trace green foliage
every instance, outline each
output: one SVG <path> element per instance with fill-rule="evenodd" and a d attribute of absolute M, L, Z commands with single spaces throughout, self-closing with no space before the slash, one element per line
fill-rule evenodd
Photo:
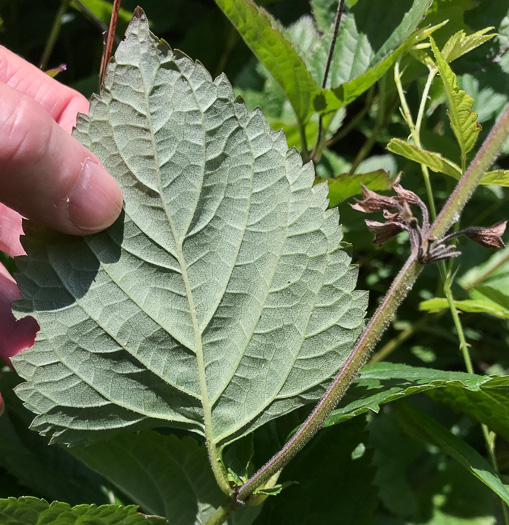
<path fill-rule="evenodd" d="M 17 261 L 24 302 L 17 305 L 18 315 L 35 314 L 42 327 L 36 346 L 18 357 L 16 367 L 27 382 L 16 390 L 36 417 L 33 427 L 56 442 L 80 443 L 71 449 L 46 445 L 49 439 L 27 429 L 32 416 L 12 394 L 14 372 L 3 371 L 0 386 L 7 408 L 0 420 L 0 496 L 37 496 L 2 501 L 1 523 L 155 523 L 265 525 L 291 523 L 495 525 L 507 496 L 509 421 L 509 258 L 507 249 L 493 255 L 473 243 L 458 241 L 459 262 L 425 270 L 375 352 L 374 361 L 393 361 L 365 366 L 315 439 L 243 507 L 224 494 L 246 482 L 294 433 L 347 358 L 362 326 L 367 294 L 354 291 L 357 273 L 344 249 L 336 210 L 328 210 L 324 181 L 329 185 L 329 206 L 339 209 L 344 237 L 360 267 L 358 289 L 370 289 L 369 318 L 409 253 L 403 234 L 376 248 L 360 214 L 349 206 L 363 185 L 376 192 L 391 191 L 396 172 L 404 171 L 403 184 L 438 212 L 509 100 L 509 7 L 503 2 L 460 0 L 346 1 L 327 79 L 322 90 L 338 1 L 334 0 L 171 0 L 143 0 L 151 29 L 182 53 L 152 35 L 139 15 L 110 67 L 105 90 L 93 100 L 89 117 L 80 117 L 76 135 L 120 181 L 125 195 L 125 213 L 108 232 L 77 240 L 27 223 L 24 243 L 29 257 Z M 109 0 L 70 1 L 48 67 L 68 64 L 57 78 L 89 95 L 96 87 L 103 32 L 112 8 Z M 0 1 L 3 43 L 38 64 L 60 2 Z M 508 145 L 461 216 L 461 227 L 494 224 L 507 219 Z M 123 0 L 117 34 L 121 35 L 138 1 Z M 458 351 L 459 345 L 468 352 L 474 373 L 458 372 L 468 366 Z M 15 263 L 0 254 L 12 273 Z M 460 313 L 453 327 L 450 311 Z"/>
<path fill-rule="evenodd" d="M 17 393 L 38 415 L 32 428 L 51 434 L 54 442 L 74 443 L 97 438 L 93 432 L 162 425 L 191 429 L 206 437 L 210 446 L 221 446 L 294 409 L 319 398 L 330 376 L 344 363 L 362 327 L 367 294 L 355 290 L 357 270 L 341 247 L 337 211 L 326 211 L 326 186 L 314 186 L 311 166 L 303 167 L 296 151 L 288 151 L 283 134 L 271 133 L 260 111 L 249 113 L 235 98 L 224 75 L 212 81 L 205 69 L 149 34 L 146 16 L 137 12 L 108 71 L 103 92 L 93 100 L 89 117 L 80 119 L 75 136 L 98 156 L 124 189 L 125 213 L 108 232 L 84 238 L 73 238 L 27 225 L 24 243 L 28 256 L 18 260 L 18 282 L 26 300 L 18 306 L 20 312 L 34 314 L 42 329 L 36 346 L 13 359 L 17 372 L 28 381 L 17 388 Z M 46 293 L 43 298 L 29 292 L 44 267 Z M 70 249 L 80 266 L 79 279 L 68 255 Z M 93 359 L 94 368 L 83 364 Z"/>
<path fill-rule="evenodd" d="M 318 89 L 302 60 L 292 46 L 284 30 L 267 13 L 264 9 L 244 0 L 217 0 L 217 3 L 242 35 L 248 45 L 268 70 L 280 84 L 291 102 L 299 121 L 304 122 L 309 118 L 312 101 Z"/>
<path fill-rule="evenodd" d="M 146 524 L 150 525 L 169 524 L 166 520 L 161 518 L 144 516 L 138 513 L 136 506 L 122 507 L 115 505 L 105 505 L 98 507 L 94 505 L 80 505 L 73 507 L 65 503 L 57 502 L 51 503 L 31 497 L 0 499 L 0 519 L 4 525 L 39 525 L 43 523 L 50 523 L 54 525 L 80 525 L 86 523 L 97 525 L 138 525 Z"/>
<path fill-rule="evenodd" d="M 398 405 L 398 416 L 403 428 L 414 438 L 425 441 L 440 448 L 449 455 L 455 459 L 470 472 L 497 494 L 505 503 L 509 504 L 509 493 L 497 474 L 489 463 L 472 448 L 461 439 L 455 436 L 438 422 L 410 404 L 404 402 Z"/>
<path fill-rule="evenodd" d="M 279 525 L 285 523 L 298 523 L 304 525 L 313 525 L 319 523 L 334 523 L 340 517 L 343 523 L 351 524 L 366 525 L 372 522 L 377 503 L 377 492 L 372 482 L 374 472 L 371 462 L 372 451 L 367 446 L 367 434 L 364 429 L 365 421 L 362 417 L 354 421 L 348 422 L 336 429 L 328 429 L 319 434 L 285 470 L 282 476 L 287 480 L 299 480 L 298 484 L 288 487 L 276 498 L 270 498 L 265 505 L 262 513 L 254 525 Z M 323 455 L 323 450 L 331 450 L 331 455 Z M 313 474 L 304 478 L 302 472 L 309 472 Z"/>

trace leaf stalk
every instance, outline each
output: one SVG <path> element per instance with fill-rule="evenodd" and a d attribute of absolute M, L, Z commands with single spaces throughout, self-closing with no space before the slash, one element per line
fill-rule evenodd
<path fill-rule="evenodd" d="M 237 502 L 244 502 L 254 491 L 274 474 L 288 464 L 322 427 L 327 417 L 342 397 L 351 383 L 367 360 L 371 352 L 394 315 L 399 305 L 412 288 L 422 269 L 422 265 L 416 260 L 416 254 L 412 253 L 390 287 L 386 295 L 357 342 L 351 354 L 338 373 L 327 391 L 303 424 L 282 449 L 245 483 L 237 492 Z M 430 229 L 431 234 L 438 238 L 444 235 L 457 219 L 487 170 L 498 154 L 509 134 L 509 105 L 504 111 L 446 203 Z"/>

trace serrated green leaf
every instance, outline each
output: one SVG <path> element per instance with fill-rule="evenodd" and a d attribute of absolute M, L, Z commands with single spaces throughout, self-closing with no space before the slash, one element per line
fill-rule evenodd
<path fill-rule="evenodd" d="M 432 37 L 430 37 L 431 44 L 438 68 L 448 99 L 448 114 L 453 131 L 460 147 L 463 168 L 466 164 L 466 156 L 474 147 L 478 137 L 481 127 L 477 122 L 477 113 L 472 112 L 473 99 L 462 90 L 459 89 L 456 76 L 445 59 L 442 56 L 437 46 Z"/>
<path fill-rule="evenodd" d="M 428 394 L 444 391 L 444 398 L 453 399 L 468 396 L 469 401 L 464 410 L 458 404 L 455 408 L 466 413 L 475 419 L 485 423 L 503 436 L 509 437 L 509 418 L 504 407 L 509 406 L 509 378 L 493 378 L 459 372 L 452 372 L 388 363 L 380 363 L 365 366 L 361 372 L 360 377 L 354 382 L 341 402 L 339 407 L 332 412 L 326 422 L 326 426 L 333 425 L 369 411 L 378 413 L 381 405 L 421 392 Z M 486 407 L 494 393 L 498 396 L 497 403 L 490 409 Z M 475 413 L 470 406 L 477 401 L 481 409 Z"/>
<path fill-rule="evenodd" d="M 417 162 L 426 166 L 435 172 L 446 174 L 458 180 L 462 174 L 461 169 L 455 164 L 437 153 L 419 148 L 413 144 L 411 144 L 399 139 L 392 139 L 386 148 L 393 153 L 400 155 L 410 160 Z"/>
<path fill-rule="evenodd" d="M 105 505 L 98 507 L 94 505 L 80 505 L 73 507 L 65 503 L 57 502 L 49 503 L 43 500 L 32 497 L 22 497 L 18 499 L 14 498 L 0 499 L 0 522 L 4 525 L 40 525 L 44 524 L 59 525 L 79 525 L 83 524 L 104 525 L 169 525 L 165 519 L 152 516 L 145 516 L 137 512 L 137 507 L 133 506 L 123 507 L 115 505 Z"/>
<path fill-rule="evenodd" d="M 361 183 L 373 191 L 387 191 L 392 187 L 389 178 L 389 173 L 381 169 L 368 173 L 355 173 L 357 174 L 341 173 L 335 178 L 327 179 L 329 187 L 329 206 L 333 207 L 353 196 L 361 193 Z"/>
<path fill-rule="evenodd" d="M 493 38 L 496 34 L 485 34 L 495 28 L 491 26 L 476 32 L 469 35 L 466 35 L 462 29 L 451 36 L 443 47 L 441 53 L 444 60 L 449 63 L 453 61 L 479 46 Z"/>
<path fill-rule="evenodd" d="M 464 441 L 453 434 L 445 427 L 419 409 L 407 402 L 401 402 L 397 408 L 398 418 L 403 429 L 410 435 L 416 439 L 430 443 L 438 447 L 461 464 L 467 470 L 487 486 L 505 502 L 509 504 L 509 493 L 497 474 L 489 463 L 474 449 Z"/>
<path fill-rule="evenodd" d="M 413 34 L 392 53 L 362 74 L 357 77 L 343 83 L 338 86 L 323 90 L 314 98 L 313 103 L 315 110 L 324 113 L 336 110 L 348 104 L 357 98 L 379 80 L 392 66 L 400 57 L 418 43 L 427 38 L 436 30 L 444 24 L 440 24 L 432 27 L 428 27 L 417 31 Z"/>
<path fill-rule="evenodd" d="M 276 80 L 283 89 L 292 105 L 298 118 L 302 123 L 306 122 L 310 114 L 312 99 L 319 88 L 313 80 L 304 63 L 292 45 L 284 31 L 277 22 L 273 20 L 265 10 L 246 0 L 216 0 L 217 4 L 223 11 L 238 31 L 248 46 Z"/>
<path fill-rule="evenodd" d="M 336 429 L 331 428 L 322 430 L 317 435 L 282 472 L 281 479 L 292 481 L 297 479 L 299 483 L 285 489 L 275 498 L 270 498 L 265 502 L 263 510 L 255 525 L 278 525 L 289 524 L 310 525 L 340 523 L 344 525 L 370 525 L 378 502 L 377 490 L 372 483 L 374 472 L 371 460 L 371 452 L 367 447 L 367 435 L 363 418 L 359 418 Z"/>
<path fill-rule="evenodd" d="M 24 244 L 28 256 L 18 259 L 18 283 L 26 300 L 17 306 L 18 315 L 33 314 L 41 327 L 36 345 L 13 359 L 19 374 L 27 381 L 16 392 L 37 416 L 31 428 L 51 434 L 54 441 L 75 443 L 105 437 L 104 433 L 125 429 L 168 426 L 183 427 L 206 436 L 210 446 L 221 447 L 269 421 L 321 397 L 331 376 L 344 364 L 362 328 L 367 293 L 355 291 L 357 271 L 340 245 L 342 235 L 336 210 L 327 210 L 327 186 L 314 185 L 312 165 L 303 166 L 297 151 L 288 149 L 283 134 L 271 132 L 260 111 L 249 112 L 237 101 L 225 76 L 213 80 L 203 67 L 150 34 L 145 15 L 138 9 L 108 71 L 101 94 L 93 98 L 89 117 L 80 116 L 75 136 L 100 159 L 121 185 L 125 200 L 124 214 L 110 229 L 97 235 L 75 238 L 26 224 Z"/>
<path fill-rule="evenodd" d="M 468 299 L 466 300 L 458 300 L 454 301 L 455 307 L 459 310 L 471 313 L 486 313 L 503 318 L 509 318 L 509 310 L 503 307 L 495 302 L 481 299 Z M 422 311 L 430 311 L 434 312 L 445 309 L 449 309 L 449 304 L 446 298 L 433 298 L 428 300 L 424 301 L 419 304 L 419 309 Z"/>

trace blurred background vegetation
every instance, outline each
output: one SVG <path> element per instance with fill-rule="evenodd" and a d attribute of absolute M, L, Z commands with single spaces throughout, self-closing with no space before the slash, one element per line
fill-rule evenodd
<path fill-rule="evenodd" d="M 490 525 L 496 522 L 497 505 L 490 491 L 443 454 L 402 434 L 389 407 L 382 418 L 372 418 L 368 426 L 381 502 L 374 523 L 386 525 L 409 523 Z M 284 128 L 291 146 L 301 147 L 298 131 L 282 91 L 259 64 L 238 33 L 212 0 L 123 0 L 116 34 L 121 38 L 135 6 L 140 2 L 150 21 L 152 31 L 194 59 L 201 61 L 214 77 L 224 71 L 249 108 L 260 106 L 274 129 Z M 0 43 L 47 71 L 65 63 L 66 70 L 58 74 L 58 80 L 89 96 L 98 89 L 98 74 L 103 48 L 103 37 L 111 12 L 111 2 L 104 0 L 0 0 Z M 399 110 L 400 104 L 391 69 L 378 83 L 337 114 L 337 134 L 316 167 L 318 176 L 327 179 L 351 171 L 358 173 L 384 168 L 392 179 L 402 170 L 404 185 L 426 199 L 420 166 L 388 152 L 386 145 L 393 136 L 406 140 L 409 132 Z M 425 21 L 428 25 L 450 20 L 434 34 L 439 46 L 460 29 L 468 34 L 492 25 L 498 36 L 452 63 L 460 85 L 473 99 L 483 140 L 509 99 L 509 3 L 502 0 L 435 0 Z M 467 299 L 474 284 L 481 282 L 501 292 L 499 311 L 492 315 L 466 312 L 461 316 L 476 373 L 484 374 L 507 374 L 509 370 L 509 249 L 495 254 L 471 242 L 458 241 L 463 255 L 454 264 L 453 292 L 456 300 Z M 438 268 L 434 264 L 426 269 L 376 350 L 375 359 L 456 371 L 466 369 L 449 311 L 435 313 L 421 312 L 418 305 L 424 300 L 443 295 Z M 351 199 L 339 205 L 346 241 L 350 243 L 353 261 L 360 265 L 359 289 L 369 289 L 371 313 L 410 252 L 408 241 L 404 234 L 376 248 L 360 214 L 350 208 Z M 458 149 L 446 115 L 445 95 L 439 81 L 431 89 L 421 137 L 424 147 L 458 162 Z M 507 218 L 509 196 L 506 187 L 480 186 L 461 219 L 461 225 L 490 225 Z M 418 399 L 418 404 L 485 455 L 484 442 L 479 425 L 426 398 Z M 410 54 L 402 61 L 403 81 L 410 110 L 416 115 L 428 71 Z M 309 0 L 260 0 L 255 3 L 262 5 L 288 29 L 310 13 Z M 455 180 L 432 172 L 433 193 L 438 209 L 453 189 Z M 497 445 L 497 459 L 503 479 L 509 484 L 509 446 L 500 439 Z M 498 169 L 509 169 L 509 144 L 497 164 Z"/>

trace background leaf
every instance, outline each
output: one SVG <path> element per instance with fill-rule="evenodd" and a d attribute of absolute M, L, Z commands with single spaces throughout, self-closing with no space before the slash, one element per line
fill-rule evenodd
<path fill-rule="evenodd" d="M 304 63 L 292 46 L 283 31 L 282 27 L 277 24 L 263 8 L 245 0 L 216 0 L 216 2 L 239 32 L 247 44 L 261 62 L 274 77 L 287 95 L 299 120 L 303 123 L 308 119 L 313 95 L 318 91 L 318 87 L 313 80 Z"/>
<path fill-rule="evenodd" d="M 389 174 L 384 170 L 380 169 L 369 173 L 357 173 L 355 174 L 343 173 L 332 179 L 327 179 L 329 188 L 329 206 L 333 207 L 353 196 L 361 193 L 361 183 L 373 191 L 387 191 L 392 187 L 389 178 Z"/>
<path fill-rule="evenodd" d="M 107 478 L 141 507 L 144 512 L 166 517 L 171 525 L 188 525 L 205 523 L 224 501 L 225 497 L 218 487 L 211 470 L 205 446 L 190 437 L 179 438 L 173 435 L 162 435 L 153 431 L 143 431 L 135 434 L 130 433 L 99 442 L 87 447 L 72 447 L 71 452 L 87 465 Z M 261 509 L 250 506 L 239 510 L 229 523 L 241 523 L 245 525 L 252 522 Z"/>
<path fill-rule="evenodd" d="M 269 498 L 265 503 L 262 512 L 255 525 L 279 525 L 285 523 L 298 523 L 304 525 L 314 525 L 320 523 L 341 523 L 345 525 L 367 525 L 372 522 L 374 512 L 378 503 L 376 488 L 371 484 L 374 472 L 371 462 L 371 452 L 367 447 L 367 434 L 364 429 L 365 421 L 362 417 L 336 429 L 323 429 L 284 470 L 280 480 L 298 480 L 298 484 L 286 488 L 275 498 Z M 303 471 L 311 474 L 303 477 Z"/>
<path fill-rule="evenodd" d="M 161 518 L 139 514 L 136 506 L 122 507 L 115 505 L 105 505 L 98 507 L 94 505 L 80 505 L 73 507 L 65 503 L 57 502 L 50 503 L 33 497 L 23 497 L 18 499 L 14 498 L 0 499 L 0 519 L 3 525 L 39 525 L 43 523 L 54 525 L 79 525 L 87 523 L 95 525 L 168 525 L 167 521 Z"/>
<path fill-rule="evenodd" d="M 474 419 L 487 425 L 492 429 L 509 440 L 509 377 L 491 377 L 459 372 L 451 372 L 391 363 L 378 363 L 364 367 L 359 378 L 354 382 L 337 409 L 332 412 L 326 422 L 326 426 L 336 424 L 369 411 L 378 413 L 382 404 L 398 400 L 413 394 L 422 392 L 453 407 L 457 411 L 468 415 Z"/>
<path fill-rule="evenodd" d="M 464 441 L 453 434 L 445 427 L 416 407 L 406 402 L 402 402 L 398 407 L 398 416 L 400 423 L 406 432 L 416 439 L 425 441 L 437 446 L 457 461 L 471 473 L 486 485 L 506 503 L 509 504 L 509 493 L 500 479 L 489 463 L 477 452 Z"/>
<path fill-rule="evenodd" d="M 423 164 L 435 172 L 446 174 L 458 180 L 462 174 L 461 169 L 455 164 L 437 153 L 421 149 L 413 144 L 410 144 L 400 139 L 391 139 L 391 140 L 386 148 L 393 153 L 414 161 L 420 164 Z"/>
<path fill-rule="evenodd" d="M 37 415 L 32 428 L 52 435 L 53 441 L 77 442 L 98 437 L 96 431 L 165 426 L 184 427 L 207 436 L 208 442 L 219 447 L 294 409 L 320 398 L 329 380 L 346 359 L 363 325 L 367 293 L 355 291 L 357 271 L 340 245 L 342 235 L 336 210 L 327 210 L 326 185 L 312 187 L 314 176 L 311 165 L 304 166 L 296 150 L 289 151 L 282 133 L 271 133 L 260 111 L 249 113 L 235 97 L 224 75 L 213 81 L 206 70 L 149 33 L 145 15 L 138 10 L 109 68 L 103 93 L 92 101 L 90 117 L 81 117 L 75 136 L 96 155 L 115 176 L 124 190 L 125 212 L 112 228 L 94 236 L 74 238 L 26 224 L 24 245 L 29 256 L 18 260 L 18 282 L 26 300 L 18 306 L 20 314 L 33 313 L 42 327 L 35 347 L 15 357 L 17 371 L 28 381 L 17 388 L 17 393 Z M 37 293 L 40 282 L 45 293 Z"/>
<path fill-rule="evenodd" d="M 448 114 L 450 119 L 451 125 L 461 150 L 462 168 L 465 169 L 466 157 L 467 153 L 471 151 L 475 144 L 481 128 L 476 121 L 478 115 L 472 111 L 473 99 L 462 90 L 459 89 L 456 76 L 446 61 L 442 56 L 432 37 L 430 37 L 432 49 L 436 60 L 437 65 L 447 96 L 449 103 Z"/>

